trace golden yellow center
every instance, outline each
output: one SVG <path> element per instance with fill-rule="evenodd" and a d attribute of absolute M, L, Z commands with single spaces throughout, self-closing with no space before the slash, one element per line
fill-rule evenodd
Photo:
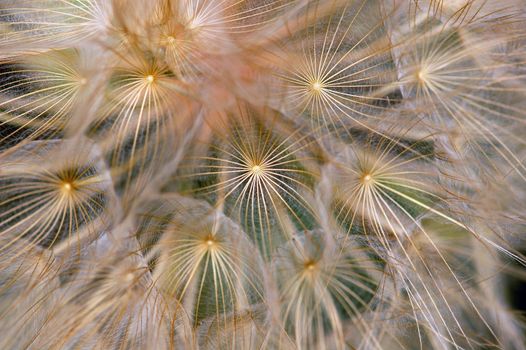
<path fill-rule="evenodd" d="M 127 272 L 129 273 L 126 273 L 124 277 L 125 281 L 129 283 L 130 282 L 132 282 L 135 278 L 134 274 L 131 272 Z"/>
<path fill-rule="evenodd" d="M 323 86 L 319 81 L 314 81 L 316 82 L 313 82 L 311 87 L 313 91 L 318 92 L 320 92 L 322 90 Z"/>
<path fill-rule="evenodd" d="M 417 73 L 416 76 L 417 79 L 419 83 L 425 83 L 428 78 L 428 73 L 426 69 L 424 68 L 420 68 Z"/>
<path fill-rule="evenodd" d="M 305 262 L 304 266 L 305 268 L 308 272 L 312 272 L 315 268 L 316 267 L 316 263 L 314 261 L 310 260 L 310 261 Z"/>
<path fill-rule="evenodd" d="M 210 249 L 215 246 L 216 242 L 216 241 L 213 235 L 209 234 L 204 240 L 204 245 L 205 243 L 206 247 Z"/>
<path fill-rule="evenodd" d="M 263 170 L 261 166 L 256 164 L 251 167 L 251 171 L 254 175 L 258 175 L 262 174 Z"/>
<path fill-rule="evenodd" d="M 146 77 L 146 81 L 151 84 L 152 83 L 154 82 L 155 78 L 153 75 L 149 75 Z"/>

